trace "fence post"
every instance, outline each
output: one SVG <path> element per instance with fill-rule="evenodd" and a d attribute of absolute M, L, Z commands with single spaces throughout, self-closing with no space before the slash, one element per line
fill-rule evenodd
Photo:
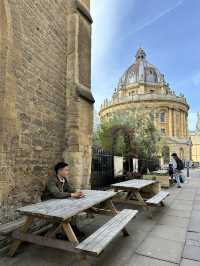
<path fill-rule="evenodd" d="M 187 163 L 187 177 L 190 177 L 189 168 L 189 166 L 190 162 L 188 160 Z"/>

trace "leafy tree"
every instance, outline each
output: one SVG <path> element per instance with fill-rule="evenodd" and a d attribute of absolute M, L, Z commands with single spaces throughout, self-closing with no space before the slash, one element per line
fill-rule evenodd
<path fill-rule="evenodd" d="M 121 112 L 115 114 L 107 120 L 101 122 L 98 128 L 94 137 L 94 143 L 105 150 L 111 152 L 116 155 L 120 155 L 124 157 L 131 158 L 136 157 L 140 159 L 142 163 L 141 169 L 147 167 L 147 162 L 156 160 L 160 153 L 164 140 L 159 131 L 155 127 L 152 116 L 150 112 L 145 110 L 129 110 Z"/>

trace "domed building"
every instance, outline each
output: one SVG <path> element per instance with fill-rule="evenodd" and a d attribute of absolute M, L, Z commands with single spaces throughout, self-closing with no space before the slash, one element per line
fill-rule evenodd
<path fill-rule="evenodd" d="M 120 112 L 124 110 L 137 109 L 138 111 L 145 108 L 146 109 L 153 114 L 155 125 L 166 138 L 165 146 L 163 148 L 163 159 L 165 164 L 169 161 L 170 153 L 175 152 L 183 159 L 189 160 L 190 152 L 190 143 L 188 135 L 188 128 L 187 123 L 189 106 L 186 99 L 183 95 L 178 96 L 170 89 L 169 84 L 165 82 L 164 75 L 153 65 L 147 61 L 145 51 L 140 47 L 136 54 L 135 61 L 125 72 L 120 79 L 117 87 L 114 92 L 111 100 L 106 99 L 101 106 L 100 115 L 101 120 L 108 119 L 116 112 Z"/>

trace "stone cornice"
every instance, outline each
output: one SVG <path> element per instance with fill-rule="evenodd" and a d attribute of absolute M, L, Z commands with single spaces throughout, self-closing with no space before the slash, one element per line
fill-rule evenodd
<path fill-rule="evenodd" d="M 115 106 L 133 103 L 146 102 L 163 102 L 176 103 L 184 105 L 188 110 L 189 108 L 189 106 L 186 101 L 185 98 L 172 95 L 153 94 L 140 94 L 142 95 L 137 94 L 139 95 L 130 96 L 126 96 L 110 101 L 109 101 L 103 105 L 102 106 L 100 112 L 107 109 L 108 108 L 114 108 Z"/>
<path fill-rule="evenodd" d="M 93 20 L 90 14 L 89 10 L 85 5 L 80 2 L 80 0 L 76 0 L 76 7 L 79 12 L 88 20 L 88 22 L 92 24 L 93 22 Z"/>
<path fill-rule="evenodd" d="M 90 90 L 86 87 L 80 84 L 77 84 L 76 91 L 78 96 L 93 104 L 95 101 L 95 100 Z"/>
<path fill-rule="evenodd" d="M 171 137 L 168 138 L 168 143 L 173 144 L 184 144 L 189 145 L 190 143 L 189 136 L 187 139 L 183 138 Z"/>

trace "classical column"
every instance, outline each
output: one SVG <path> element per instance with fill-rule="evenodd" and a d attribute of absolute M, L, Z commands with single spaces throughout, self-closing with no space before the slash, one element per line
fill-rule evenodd
<path fill-rule="evenodd" d="M 169 108 L 168 116 L 168 120 L 169 132 L 169 137 L 172 137 L 173 135 L 173 115 L 172 110 L 173 109 Z"/>
<path fill-rule="evenodd" d="M 185 126 L 184 116 L 184 114 L 185 116 L 184 111 L 182 111 L 182 137 L 185 137 L 185 127 L 186 125 Z"/>
<path fill-rule="evenodd" d="M 185 116 L 185 136 L 187 139 L 188 135 L 188 122 L 187 124 L 188 119 L 188 115 L 186 112 L 184 118 Z"/>
<path fill-rule="evenodd" d="M 180 128 L 179 126 L 180 130 L 180 134 L 179 137 L 183 137 L 183 120 L 182 111 L 180 108 L 179 112 L 180 116 L 179 122 L 180 120 L 180 126 L 179 124 Z"/>
<path fill-rule="evenodd" d="M 184 112 L 183 117 L 183 126 L 184 128 L 183 129 L 185 139 L 187 135 L 187 127 L 186 123 L 187 125 L 186 120 L 187 122 L 186 118 L 186 114 Z"/>
<path fill-rule="evenodd" d="M 174 133 L 174 137 L 178 136 L 177 135 L 177 126 L 176 115 L 176 111 L 177 110 L 173 109 L 173 125 L 174 131 L 173 129 Z"/>

